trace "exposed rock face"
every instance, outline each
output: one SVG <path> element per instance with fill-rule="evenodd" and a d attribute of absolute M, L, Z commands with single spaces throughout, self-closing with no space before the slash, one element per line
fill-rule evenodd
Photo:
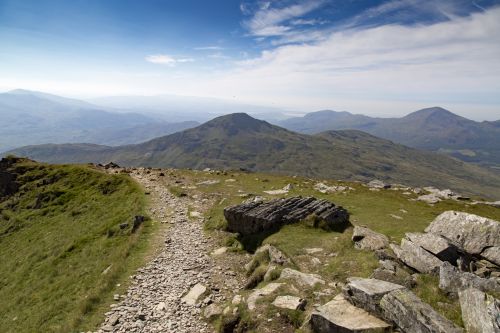
<path fill-rule="evenodd" d="M 0 161 L 0 199 L 5 196 L 13 195 L 18 190 L 20 185 L 16 182 L 17 174 L 10 169 L 12 165 L 20 161 L 20 159 L 16 158 L 2 158 Z"/>
<path fill-rule="evenodd" d="M 313 214 L 325 222 L 331 229 L 342 228 L 347 224 L 349 217 L 348 211 L 326 200 L 319 200 L 312 197 L 304 198 L 300 197 L 283 198 L 274 200 L 267 202 L 251 202 L 224 208 L 224 215 L 228 223 L 227 231 L 237 232 L 243 235 L 255 234 L 263 231 L 276 229 L 286 224 L 295 223 Z"/>
<path fill-rule="evenodd" d="M 451 263 L 456 263 L 457 259 L 459 258 L 459 254 L 456 248 L 452 245 L 444 238 L 435 234 L 429 233 L 406 233 L 406 238 L 416 245 L 421 247 L 429 252 L 443 261 L 447 261 Z"/>
<path fill-rule="evenodd" d="M 500 292 L 500 280 L 492 278 L 490 279 L 481 278 L 474 274 L 465 272 L 460 272 L 457 268 L 446 262 L 444 262 L 439 271 L 439 288 L 447 292 L 453 293 L 457 293 L 462 290 L 470 288 L 475 288 L 479 290 L 487 292 L 492 291 Z"/>
<path fill-rule="evenodd" d="M 423 302 L 415 295 L 410 291 L 406 289 L 399 289 L 386 294 L 380 301 L 380 307 L 383 313 L 383 318 L 396 324 L 403 332 L 410 333 L 419 333 L 423 332 L 436 333 L 458 333 L 463 331 L 450 321 L 439 314 L 429 305 Z"/>
<path fill-rule="evenodd" d="M 325 304 L 312 313 L 309 322 L 314 333 L 348 333 L 346 332 L 359 333 L 392 332 L 392 325 L 370 314 L 364 310 L 354 306 L 347 301 L 342 295 L 339 295 L 331 301 Z"/>
<path fill-rule="evenodd" d="M 274 300 L 272 304 L 277 307 L 285 309 L 296 310 L 304 310 L 306 304 L 306 300 L 295 296 L 285 295 L 287 296 L 277 296 L 275 300 Z"/>
<path fill-rule="evenodd" d="M 467 332 L 472 333 L 496 333 L 500 332 L 500 301 L 495 299 L 491 296 L 487 295 L 479 290 L 470 288 L 459 292 L 459 298 L 462 311 L 462 318 Z"/>
<path fill-rule="evenodd" d="M 287 268 L 285 268 L 281 273 L 280 278 L 285 279 L 290 279 L 294 280 L 299 284 L 303 286 L 306 286 L 313 287 L 317 284 L 324 284 L 325 282 L 319 275 L 315 274 L 309 274 L 298 271 L 293 269 Z"/>
<path fill-rule="evenodd" d="M 352 279 L 344 286 L 342 291 L 345 298 L 349 300 L 353 304 L 358 307 L 362 308 L 371 313 L 376 315 L 380 315 L 379 303 L 383 296 L 392 291 L 405 288 L 403 286 L 381 280 L 371 279 Z"/>
<path fill-rule="evenodd" d="M 385 248 L 389 245 L 389 239 L 384 235 L 376 232 L 366 227 L 360 226 L 355 226 L 353 232 L 352 240 L 355 242 L 355 248 L 362 249 L 373 250 L 371 251 L 379 250 Z"/>
<path fill-rule="evenodd" d="M 398 258 L 407 265 L 413 268 L 419 272 L 426 273 L 437 274 L 442 263 L 442 261 L 425 250 L 421 247 L 406 239 L 401 240 L 401 246 L 391 244 L 391 247 Z"/>
<path fill-rule="evenodd" d="M 256 249 L 256 254 L 258 253 L 267 252 L 269 256 L 270 263 L 272 263 L 280 265 L 290 264 L 290 260 L 285 254 L 275 247 L 268 244 L 266 244 Z"/>
<path fill-rule="evenodd" d="M 500 246 L 500 222 L 468 213 L 452 211 L 448 211 L 441 214 L 427 227 L 425 231 L 439 235 L 451 241 L 458 246 L 461 250 L 470 254 L 478 255 L 487 248 Z"/>

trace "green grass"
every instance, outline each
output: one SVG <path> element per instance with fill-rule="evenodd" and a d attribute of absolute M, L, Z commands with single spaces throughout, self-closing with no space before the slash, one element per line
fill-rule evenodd
<path fill-rule="evenodd" d="M 247 199 L 242 194 L 260 195 L 270 199 L 278 196 L 267 195 L 262 191 L 281 188 L 290 183 L 294 188 L 287 196 L 301 195 L 327 199 L 347 209 L 350 214 L 350 220 L 353 225 L 364 225 L 375 231 L 385 234 L 394 242 L 399 243 L 406 232 L 423 232 L 433 219 L 441 213 L 448 210 L 464 211 L 500 221 L 500 209 L 484 205 L 471 205 L 467 202 L 443 201 L 433 206 L 420 202 L 408 200 L 417 198 L 415 194 L 403 195 L 403 191 L 390 190 L 372 191 L 359 183 L 331 181 L 325 181 L 329 185 L 346 185 L 352 187 L 351 191 L 332 194 L 322 194 L 313 188 L 318 181 L 313 179 L 263 174 L 234 172 L 226 175 L 209 174 L 197 171 L 175 171 L 185 178 L 188 186 L 203 180 L 212 179 L 221 180 L 218 184 L 200 187 L 195 190 L 211 194 L 218 194 L 213 206 L 208 212 L 205 226 L 208 233 L 218 229 L 224 229 L 226 222 L 223 215 L 223 209 L 229 205 L 238 204 Z M 243 248 L 252 251 L 261 244 L 269 243 L 277 247 L 293 260 L 299 269 L 321 274 L 326 280 L 344 282 L 346 278 L 354 276 L 369 277 L 378 264 L 378 260 L 373 252 L 354 249 L 352 239 L 352 227 L 348 228 L 342 232 L 328 231 L 308 226 L 306 222 L 284 226 L 276 232 L 243 240 Z M 432 276 L 422 275 L 414 292 L 431 305 L 441 314 L 460 325 L 460 313 L 457 302 L 449 299 L 437 289 L 437 282 Z M 324 251 L 316 255 L 321 261 L 322 265 L 315 267 L 306 264 L 307 258 L 304 248 L 321 247 Z M 231 235 L 221 241 L 222 245 L 231 245 L 237 248 L 235 237 Z M 397 220 L 390 214 L 403 217 Z M 236 179 L 236 181 L 224 182 L 228 179 Z"/>
<path fill-rule="evenodd" d="M 0 323 L 0 332 L 74 332 L 94 329 L 103 320 L 103 313 L 108 311 L 114 293 L 125 292 L 128 278 L 143 262 L 144 255 L 149 249 L 147 240 L 154 230 L 153 222 L 147 219 L 140 227 L 132 231 L 133 215 L 143 215 L 146 203 L 143 190 L 126 175 L 109 175 L 84 166 L 54 166 L 25 161 L 21 161 L 11 167 L 12 172 L 19 174 L 18 180 L 22 185 L 18 193 L 0 203 Z M 124 223 L 129 223 L 126 227 L 119 225 Z"/>

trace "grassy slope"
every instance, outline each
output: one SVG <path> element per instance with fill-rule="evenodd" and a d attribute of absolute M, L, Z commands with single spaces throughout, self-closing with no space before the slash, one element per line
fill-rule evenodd
<path fill-rule="evenodd" d="M 305 178 L 247 173 L 212 174 L 196 171 L 174 171 L 186 180 L 186 186 L 203 180 L 216 179 L 221 181 L 218 185 L 198 186 L 198 190 L 219 197 L 212 209 L 208 212 L 207 229 L 211 230 L 224 228 L 223 208 L 243 201 L 241 194 L 248 193 L 265 196 L 269 198 L 275 197 L 263 193 L 264 190 L 277 189 L 291 183 L 295 188 L 287 195 L 312 195 L 318 198 L 326 198 L 348 209 L 351 214 L 351 222 L 356 225 L 365 225 L 390 237 L 392 241 L 399 243 L 406 232 L 422 232 L 437 215 L 448 210 L 456 210 L 468 212 L 495 219 L 500 221 L 500 209 L 482 205 L 470 205 L 465 202 L 445 201 L 432 206 L 420 202 L 407 200 L 416 197 L 416 195 L 403 195 L 402 191 L 386 190 L 375 192 L 358 183 L 326 182 L 330 185 L 347 185 L 353 187 L 353 191 L 333 194 L 322 194 L 312 188 L 317 181 Z M 277 233 L 258 239 L 263 243 L 273 244 L 289 255 L 302 270 L 321 274 L 328 281 L 344 281 L 348 277 L 355 276 L 368 277 L 379 264 L 373 252 L 354 249 L 351 239 L 352 229 L 348 229 L 342 233 L 313 229 L 301 224 L 285 226 Z M 461 320 L 458 302 L 449 299 L 438 290 L 436 278 L 423 275 L 418 286 L 414 291 L 421 297 L 444 315 L 460 324 Z M 325 265 L 315 268 L 309 266 L 304 248 L 323 247 L 326 253 L 333 253 L 337 256 L 324 256 L 320 259 Z M 228 238 L 223 241 L 224 245 L 236 244 L 232 238 Z M 391 217 L 391 213 L 400 216 L 402 220 Z M 248 246 L 253 249 L 256 243 L 249 242 Z M 226 182 L 229 178 L 237 181 Z"/>
<path fill-rule="evenodd" d="M 18 181 L 23 184 L 18 194 L 0 204 L 0 300 L 0 332 L 67 332 L 89 330 L 99 324 L 112 299 L 112 294 L 123 291 L 128 275 L 140 265 L 147 247 L 145 241 L 153 229 L 151 221 L 146 221 L 135 233 L 131 230 L 133 215 L 144 214 L 145 202 L 143 192 L 127 175 L 110 175 L 82 166 L 54 166 L 25 161 L 12 166 L 19 175 Z M 129 222 L 127 229 L 120 230 L 119 223 Z M 123 284 L 121 288 L 115 287 L 119 283 Z M 107 274 L 102 273 L 109 267 Z"/>

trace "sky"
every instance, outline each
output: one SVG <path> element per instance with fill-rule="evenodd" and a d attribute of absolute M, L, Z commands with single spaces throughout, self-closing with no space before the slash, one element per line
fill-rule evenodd
<path fill-rule="evenodd" d="M 438 1 L 420 0 L 277 0 L 273 1 L 203 0 L 135 0 L 0 0 L 0 91 L 18 88 L 36 90 L 80 98 L 114 95 L 149 95 L 166 94 L 220 98 L 242 103 L 276 107 L 307 112 L 325 109 L 342 110 L 376 116 L 400 116 L 421 108 L 439 105 L 459 114 L 478 120 L 500 120 L 500 0 L 442 0 Z"/>

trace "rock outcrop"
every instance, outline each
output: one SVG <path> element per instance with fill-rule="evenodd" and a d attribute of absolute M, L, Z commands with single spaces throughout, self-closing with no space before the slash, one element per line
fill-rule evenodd
<path fill-rule="evenodd" d="M 281 271 L 280 279 L 288 279 L 296 281 L 301 286 L 313 287 L 317 284 L 325 284 L 325 282 L 318 274 L 312 274 L 304 273 L 290 268 L 286 268 Z"/>
<path fill-rule="evenodd" d="M 450 321 L 439 314 L 428 304 L 420 300 L 417 296 L 407 289 L 399 289 L 386 294 L 380 301 L 380 307 L 383 314 L 383 318 L 393 323 L 404 332 L 409 333 L 433 332 L 440 333 L 459 333 L 463 331 Z"/>
<path fill-rule="evenodd" d="M 360 249 L 373 250 L 371 251 L 379 250 L 385 248 L 389 245 L 389 239 L 384 235 L 376 232 L 366 227 L 362 226 L 355 226 L 353 232 L 352 239 L 355 244 L 355 248 Z"/>
<path fill-rule="evenodd" d="M 438 258 L 443 261 L 447 261 L 451 263 L 456 263 L 457 259 L 459 258 L 459 254 L 456 247 L 452 245 L 444 238 L 438 235 L 430 233 L 406 233 L 406 238 L 414 244 L 422 248 Z"/>
<path fill-rule="evenodd" d="M 468 213 L 452 211 L 448 211 L 441 214 L 424 230 L 429 233 L 433 233 L 442 236 L 457 245 L 460 250 L 473 255 L 480 255 L 485 249 L 500 246 L 500 223 L 491 219 Z"/>
<path fill-rule="evenodd" d="M 458 333 L 463 331 L 450 321 L 439 314 L 429 305 L 420 300 L 417 296 L 403 286 L 373 279 L 352 279 L 343 289 L 343 293 L 346 299 L 356 306 L 362 308 L 372 314 L 388 322 L 392 323 L 402 331 L 408 333 L 434 332 L 447 333 Z"/>
<path fill-rule="evenodd" d="M 306 304 L 306 300 L 299 297 L 288 295 L 284 295 L 286 296 L 277 296 L 273 302 L 272 304 L 277 307 L 279 308 L 293 310 L 304 310 Z"/>
<path fill-rule="evenodd" d="M 391 243 L 391 248 L 399 259 L 408 266 L 422 273 L 437 274 L 442 263 L 442 261 L 421 247 L 415 244 L 406 238 L 401 241 L 401 247 Z"/>
<path fill-rule="evenodd" d="M 231 232 L 236 232 L 242 235 L 248 235 L 270 230 L 277 229 L 283 225 L 299 222 L 312 214 L 325 223 L 328 228 L 334 229 L 346 227 L 349 217 L 348 211 L 326 200 L 321 200 L 311 197 L 298 197 L 284 198 L 273 200 L 266 202 L 250 202 L 228 207 L 224 209 L 224 215 L 228 223 L 227 230 Z"/>

